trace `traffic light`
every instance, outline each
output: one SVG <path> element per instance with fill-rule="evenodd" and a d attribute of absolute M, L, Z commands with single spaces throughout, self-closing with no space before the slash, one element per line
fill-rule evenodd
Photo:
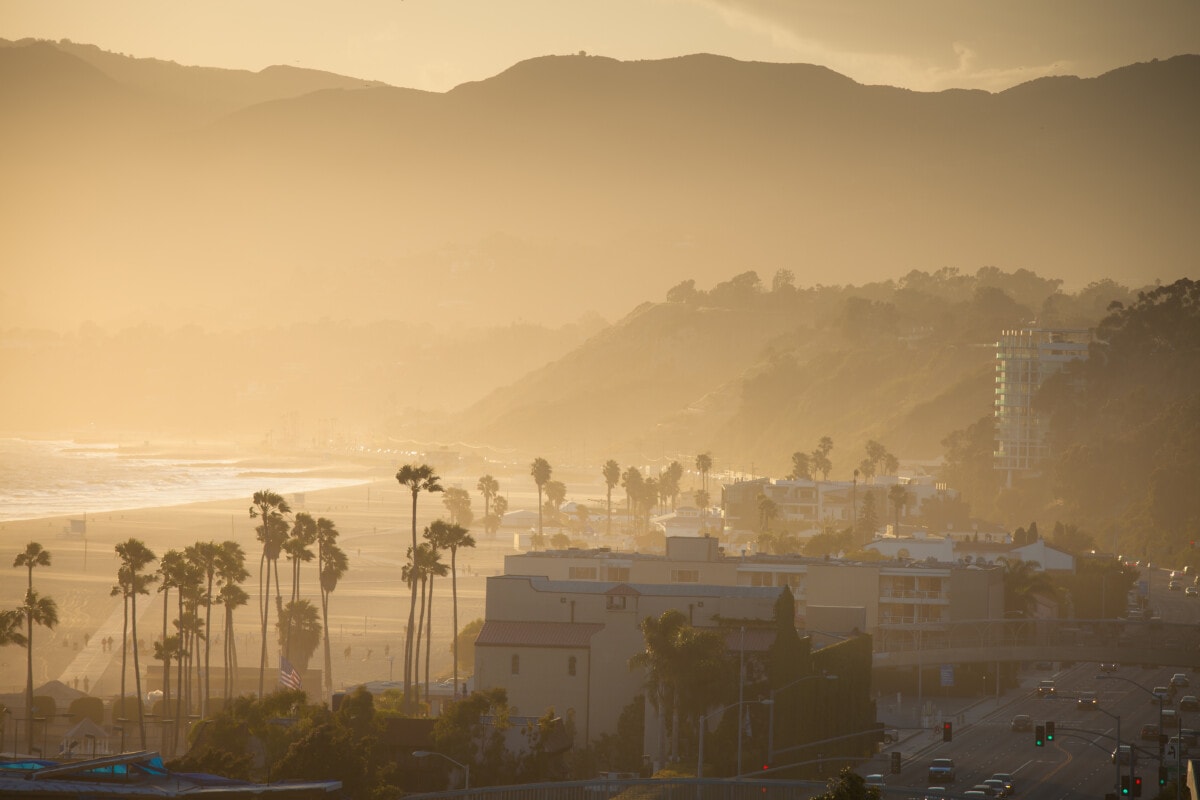
<path fill-rule="evenodd" d="M 1142 778 L 1139 776 L 1133 776 L 1132 795 L 1139 798 L 1142 794 Z"/>
<path fill-rule="evenodd" d="M 945 721 L 943 724 L 943 742 L 952 742 L 952 723 L 949 721 Z"/>
<path fill-rule="evenodd" d="M 1168 772 L 1166 766 L 1160 766 L 1158 769 L 1158 783 L 1161 788 L 1166 785 L 1168 781 Z"/>
<path fill-rule="evenodd" d="M 1047 741 L 1053 741 L 1055 733 L 1055 721 L 1047 721 L 1045 724 L 1045 732 Z"/>
<path fill-rule="evenodd" d="M 1035 745 L 1038 747 L 1044 747 L 1045 735 L 1045 729 L 1043 725 L 1037 725 L 1035 728 Z"/>
<path fill-rule="evenodd" d="M 890 756 L 891 760 L 890 768 L 892 774 L 899 774 L 902 772 L 901 753 L 898 751 L 893 751 Z"/>
<path fill-rule="evenodd" d="M 1130 795 L 1130 779 L 1128 775 L 1121 775 L 1120 793 L 1122 797 L 1126 797 Z"/>

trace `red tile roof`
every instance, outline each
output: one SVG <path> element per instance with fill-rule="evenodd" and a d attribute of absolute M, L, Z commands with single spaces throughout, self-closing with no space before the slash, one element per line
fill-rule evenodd
<path fill-rule="evenodd" d="M 580 648 L 590 646 L 590 638 L 605 627 L 602 623 L 591 623 L 500 621 L 485 621 L 475 642 L 475 646 L 514 646 Z"/>

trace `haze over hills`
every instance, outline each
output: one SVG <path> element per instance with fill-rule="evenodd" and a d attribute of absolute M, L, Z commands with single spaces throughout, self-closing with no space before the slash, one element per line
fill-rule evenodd
<path fill-rule="evenodd" d="M 19 42 L 0 48 L 0 110 L 9 121 L 1 164 L 8 175 L 0 256 L 9 273 L 0 307 L 8 325 L 73 329 L 81 320 L 236 328 L 325 317 L 361 321 L 397 319 L 449 328 L 524 320 L 561 324 L 591 310 L 612 318 L 688 276 L 710 285 L 741 269 L 792 269 L 801 285 L 867 281 L 944 265 L 1021 267 L 1059 276 L 1076 288 L 1102 276 L 1135 285 L 1187 274 L 1196 252 L 1200 56 L 1130 66 L 1093 79 L 1044 79 L 1000 93 L 953 91 L 930 94 L 861 85 L 820 67 L 739 62 L 707 54 L 645 63 L 578 55 L 538 58 L 442 94 L 388 87 L 309 71 L 273 68 L 255 74 L 117 56 L 84 45 Z"/>

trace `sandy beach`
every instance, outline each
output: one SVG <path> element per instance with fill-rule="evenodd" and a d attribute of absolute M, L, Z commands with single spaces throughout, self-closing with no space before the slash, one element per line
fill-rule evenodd
<path fill-rule="evenodd" d="M 236 612 L 237 648 L 241 667 L 259 666 L 260 623 L 256 606 L 260 547 L 248 512 L 251 497 L 176 506 L 86 515 L 86 538 L 69 534 L 71 516 L 0 523 L 0 607 L 12 608 L 22 601 L 27 573 L 10 565 L 30 540 L 40 542 L 52 555 L 52 566 L 34 570 L 34 588 L 57 601 L 60 621 L 55 629 L 35 628 L 34 686 L 53 680 L 106 699 L 119 692 L 120 646 L 107 653 L 99 641 L 110 636 L 120 642 L 122 618 L 120 597 L 110 596 L 118 565 L 113 545 L 134 536 L 144 541 L 157 555 L 201 541 L 238 541 L 245 550 L 251 576 L 244 585 L 251 602 Z M 403 633 L 410 597 L 400 578 L 404 555 L 411 541 L 411 494 L 390 477 L 365 479 L 362 485 L 306 492 L 303 497 L 287 496 L 294 510 L 333 520 L 341 534 L 339 540 L 350 561 L 350 569 L 330 598 L 330 626 L 334 687 L 349 687 L 366 681 L 403 680 Z M 502 573 L 504 555 L 512 552 L 512 531 L 503 531 L 489 540 L 477 524 L 471 530 L 479 546 L 458 553 L 459 628 L 484 615 L 485 577 Z M 452 615 L 450 577 L 435 582 L 431 671 L 436 678 L 450 676 Z M 161 636 L 163 617 L 161 593 L 138 598 L 138 634 L 142 641 L 143 676 L 160 665 L 152 659 L 153 642 Z M 0 647 L 0 694 L 23 690 L 26 652 L 21 647 Z M 418 533 L 433 519 L 447 516 L 440 495 L 421 494 L 418 504 Z M 315 562 L 302 567 L 301 594 L 319 605 Z M 443 477 L 444 486 L 460 486 L 472 492 L 477 518 L 482 518 L 482 499 L 474 489 L 477 478 Z M 510 508 L 537 507 L 535 494 L 529 502 L 512 496 Z M 284 594 L 290 589 L 288 565 L 281 558 Z M 310 666 L 320 668 L 322 658 L 319 650 Z M 212 655 L 219 662 L 219 646 Z M 269 683 L 277 674 L 269 669 Z"/>

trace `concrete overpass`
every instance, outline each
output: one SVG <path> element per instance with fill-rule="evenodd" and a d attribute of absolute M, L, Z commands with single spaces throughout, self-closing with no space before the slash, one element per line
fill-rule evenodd
<path fill-rule="evenodd" d="M 878 667 L 907 667 L 939 664 L 1008 661 L 1090 661 L 1200 668 L 1200 626 L 1193 623 L 1111 620 L 993 620 L 881 625 L 875 629 L 873 666 Z"/>

